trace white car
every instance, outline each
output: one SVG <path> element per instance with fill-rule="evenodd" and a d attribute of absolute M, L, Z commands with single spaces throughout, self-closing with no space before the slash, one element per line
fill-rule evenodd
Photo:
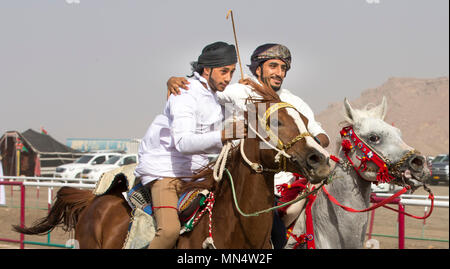
<path fill-rule="evenodd" d="M 372 182 L 371 187 L 372 192 L 379 193 L 395 193 L 402 189 L 404 188 L 402 187 L 394 184 L 384 183 L 380 183 L 377 185 L 373 183 Z"/>
<path fill-rule="evenodd" d="M 83 169 L 87 167 L 99 165 L 103 163 L 109 159 L 116 156 L 122 156 L 118 153 L 94 153 L 92 154 L 88 154 L 84 155 L 72 163 L 62 165 L 57 167 L 55 172 L 54 177 L 59 178 L 80 178 L 82 173 Z"/>
<path fill-rule="evenodd" d="M 115 156 L 104 162 L 103 164 L 90 166 L 85 168 L 82 172 L 81 177 L 87 179 L 94 179 L 98 180 L 101 176 L 104 173 L 124 165 L 132 164 L 137 163 L 137 154 L 125 154 L 121 156 Z"/>

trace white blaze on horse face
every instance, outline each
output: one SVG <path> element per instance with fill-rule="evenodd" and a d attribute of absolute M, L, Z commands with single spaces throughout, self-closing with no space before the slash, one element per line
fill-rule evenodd
<path fill-rule="evenodd" d="M 307 128 L 304 123 L 298 111 L 292 108 L 287 108 L 287 112 L 294 120 L 298 128 L 300 133 L 308 132 Z M 308 147 L 313 148 L 324 155 L 326 159 L 330 156 L 328 152 L 321 147 L 314 139 L 314 138 L 310 136 L 306 136 L 305 139 L 307 148 Z"/>

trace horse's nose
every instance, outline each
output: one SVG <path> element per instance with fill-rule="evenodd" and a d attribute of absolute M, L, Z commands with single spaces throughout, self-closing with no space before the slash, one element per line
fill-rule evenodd
<path fill-rule="evenodd" d="M 313 168 L 316 168 L 325 162 L 325 156 L 321 153 L 317 151 L 314 150 L 314 151 L 308 154 L 306 160 L 307 164 Z"/>
<path fill-rule="evenodd" d="M 419 172 L 423 171 L 424 166 L 426 162 L 425 161 L 425 157 L 423 156 L 418 155 L 414 155 L 409 161 L 409 167 L 413 170 L 417 172 Z"/>

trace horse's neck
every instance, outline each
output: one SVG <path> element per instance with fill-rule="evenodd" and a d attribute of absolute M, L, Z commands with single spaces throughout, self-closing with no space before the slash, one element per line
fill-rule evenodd
<path fill-rule="evenodd" d="M 273 174 L 261 174 L 255 173 L 243 159 L 239 149 L 234 152 L 233 160 L 234 158 L 235 162 L 231 167 L 231 172 L 233 179 L 237 198 L 240 203 L 238 203 L 244 207 L 248 207 L 248 210 L 255 210 L 255 208 L 260 208 L 268 204 L 272 206 L 266 197 L 270 196 L 273 199 Z M 259 148 L 259 141 L 255 139 L 246 139 L 244 146 L 244 151 L 246 156 L 250 161 L 260 163 Z M 228 184 L 226 184 L 228 188 L 232 187 Z"/>
<path fill-rule="evenodd" d="M 317 248 L 361 248 L 364 241 L 368 219 L 368 213 L 354 213 L 346 211 L 340 207 L 331 202 L 323 192 L 320 192 L 317 197 L 312 210 Z M 369 207 L 370 203 L 370 198 L 371 184 L 358 176 L 356 172 L 351 167 L 349 171 L 344 171 L 342 167 L 337 165 L 335 169 L 333 179 L 330 184 L 325 186 L 329 193 L 337 199 L 343 205 L 356 209 L 363 209 Z M 345 155 L 341 152 L 339 158 L 346 160 Z"/>
<path fill-rule="evenodd" d="M 217 227 L 219 232 L 225 240 L 222 247 L 229 248 L 241 247 L 258 248 L 269 247 L 270 231 L 272 220 L 272 214 L 268 213 L 264 213 L 257 217 L 245 217 L 240 214 L 236 208 L 235 202 L 232 197 L 231 183 L 225 172 L 222 181 L 219 196 L 216 197 L 215 214 L 219 221 Z M 233 153 L 232 159 L 235 161 L 228 166 L 233 180 L 238 205 L 244 213 L 252 213 L 273 206 L 273 175 L 271 180 L 269 180 L 270 175 L 256 174 L 242 159 L 238 150 Z M 252 141 L 247 139 L 245 143 L 245 153 L 248 159 L 254 162 L 259 161 L 259 151 L 256 144 Z"/>
<path fill-rule="evenodd" d="M 368 206 L 370 202 L 371 184 L 367 181 L 361 178 L 351 166 L 348 171 L 344 171 L 343 167 L 337 164 L 333 176 L 331 184 L 326 185 L 327 190 L 340 201 L 346 202 L 349 206 Z M 339 158 L 342 160 L 347 160 L 345 154 L 341 151 L 339 154 Z M 322 197 L 327 199 L 324 193 L 320 193 Z"/>

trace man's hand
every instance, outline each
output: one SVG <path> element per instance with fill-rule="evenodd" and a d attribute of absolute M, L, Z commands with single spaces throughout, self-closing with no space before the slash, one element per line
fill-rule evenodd
<path fill-rule="evenodd" d="M 172 94 L 176 95 L 181 94 L 179 88 L 184 88 L 182 89 L 188 90 L 188 86 L 186 85 L 190 84 L 188 80 L 186 78 L 182 77 L 171 77 L 167 82 L 167 99 L 169 98 L 170 94 Z"/>
<path fill-rule="evenodd" d="M 247 126 L 244 122 L 243 120 L 239 121 L 237 120 L 233 120 L 235 121 L 229 121 L 225 123 L 225 127 L 222 131 L 222 143 L 224 143 L 229 140 L 233 140 L 237 139 L 246 138 L 247 136 Z"/>
<path fill-rule="evenodd" d="M 248 78 L 242 79 L 242 77 L 239 81 L 240 84 L 246 85 L 250 85 L 250 81 L 252 81 Z"/>

